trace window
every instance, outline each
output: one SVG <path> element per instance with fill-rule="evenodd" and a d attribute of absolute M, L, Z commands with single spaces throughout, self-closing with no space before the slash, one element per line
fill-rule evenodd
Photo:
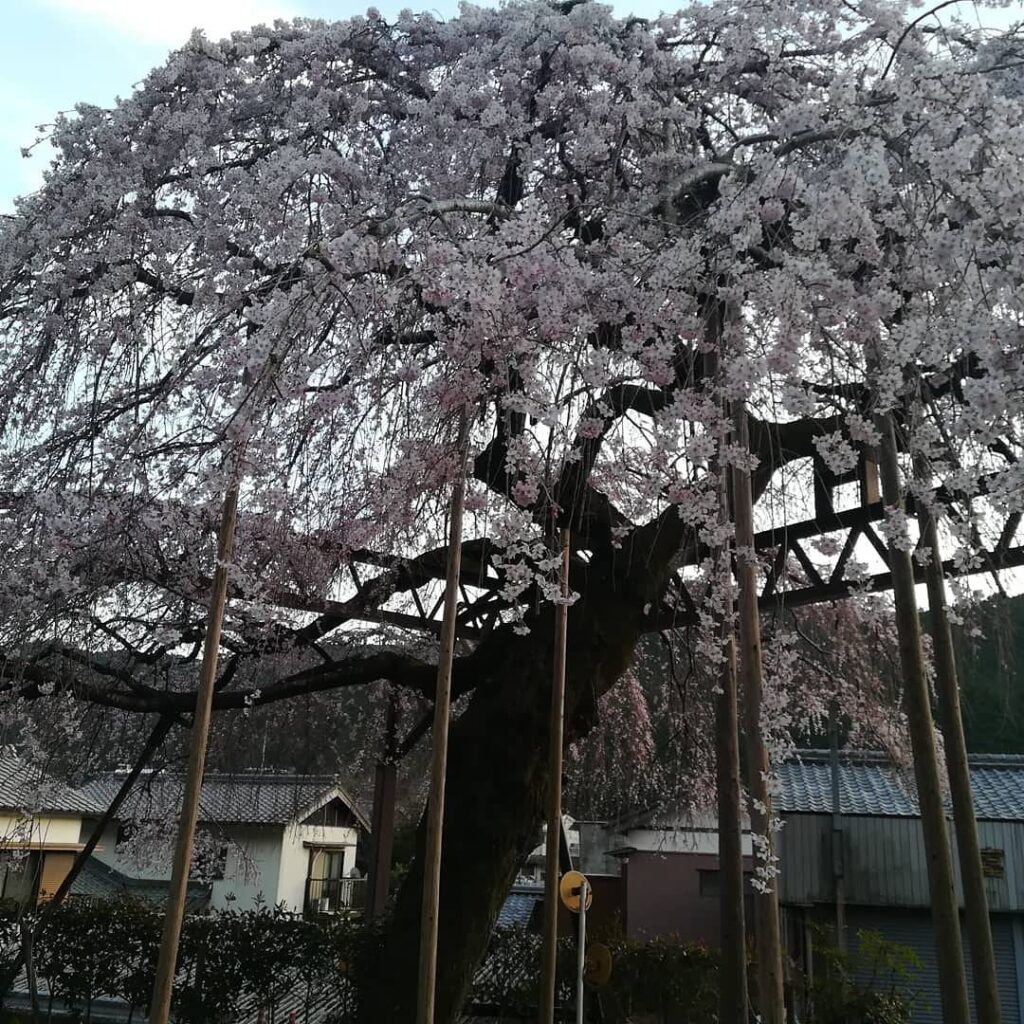
<path fill-rule="evenodd" d="M 320 877 L 325 878 L 335 879 L 343 877 L 344 855 L 342 851 L 325 851 L 323 855 L 321 874 Z"/>
<path fill-rule="evenodd" d="M 1004 860 L 1004 850 L 996 848 L 984 848 L 980 851 L 983 873 L 984 877 L 991 878 L 1003 878 L 1005 873 Z"/>
<path fill-rule="evenodd" d="M 719 897 L 721 893 L 721 883 L 720 870 L 698 870 L 699 882 L 699 892 L 702 897 Z M 752 890 L 752 880 L 753 876 L 751 872 L 744 872 L 744 890 L 748 895 Z"/>

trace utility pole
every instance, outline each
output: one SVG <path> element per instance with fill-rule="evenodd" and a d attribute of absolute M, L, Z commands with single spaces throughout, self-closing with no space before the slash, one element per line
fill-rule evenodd
<path fill-rule="evenodd" d="M 218 537 L 217 563 L 215 568 L 192 732 L 184 795 L 173 862 L 168 901 L 159 951 L 149 1018 L 150 1024 L 167 1024 L 169 1018 L 178 948 L 183 919 L 210 725 L 221 631 L 226 602 L 229 567 L 233 549 L 239 488 L 236 480 L 226 494 Z"/>

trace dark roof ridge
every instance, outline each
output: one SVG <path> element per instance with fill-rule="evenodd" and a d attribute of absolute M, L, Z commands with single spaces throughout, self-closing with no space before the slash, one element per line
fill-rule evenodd
<path fill-rule="evenodd" d="M 968 758 L 969 767 L 1019 768 L 1024 769 L 1024 754 L 1012 753 L 969 753 Z M 841 764 L 877 764 L 895 766 L 892 758 L 883 751 L 871 750 L 854 750 L 842 748 L 838 751 Z M 813 763 L 827 762 L 831 755 L 829 749 L 814 748 L 796 749 L 788 760 L 793 761 L 805 761 Z"/>
<path fill-rule="evenodd" d="M 321 784 L 327 786 L 345 786 L 341 776 L 325 774 L 305 774 L 288 771 L 277 772 L 258 769 L 245 769 L 232 771 L 213 770 L 204 772 L 203 781 L 224 781 L 286 783 L 305 785 Z M 158 771 L 144 773 L 142 777 L 157 775 L 169 779 L 184 779 L 185 771 L 174 768 L 165 768 Z M 99 777 L 122 777 L 128 774 L 128 770 L 116 769 L 99 773 Z"/>

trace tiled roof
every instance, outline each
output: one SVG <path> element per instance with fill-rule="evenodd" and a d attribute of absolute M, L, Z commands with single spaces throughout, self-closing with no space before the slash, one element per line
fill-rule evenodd
<path fill-rule="evenodd" d="M 898 771 L 880 755 L 864 754 L 842 754 L 839 766 L 839 800 L 841 813 L 851 815 L 913 817 L 919 814 L 913 778 Z M 971 779 L 977 819 L 984 820 L 1024 821 L 1024 758 L 1010 755 L 985 755 L 971 758 Z M 828 753 L 821 751 L 805 751 L 799 759 L 784 763 L 778 770 L 779 787 L 775 799 L 775 807 L 782 813 L 832 813 L 832 781 Z"/>
<path fill-rule="evenodd" d="M 98 899 L 109 899 L 127 895 L 149 902 L 161 905 L 167 901 L 170 886 L 169 880 L 137 878 L 126 875 L 103 863 L 95 857 L 89 857 L 72 885 L 70 896 Z M 186 906 L 189 913 L 203 912 L 208 907 L 210 895 L 210 884 L 188 881 Z"/>
<path fill-rule="evenodd" d="M 19 758 L 9 755 L 0 755 L 0 808 L 7 811 L 64 813 L 71 814 L 94 814 L 98 812 L 96 802 L 89 794 L 71 787 L 46 774 L 39 768 Z"/>
<path fill-rule="evenodd" d="M 211 772 L 204 777 L 200 805 L 200 820 L 211 822 L 285 824 L 303 820 L 336 797 L 350 809 L 362 828 L 369 828 L 366 817 L 348 792 L 333 777 L 259 772 L 225 773 Z M 123 773 L 112 772 L 101 775 L 77 789 L 57 780 L 30 763 L 13 755 L 0 752 L 0 809 L 27 813 L 44 812 L 97 816 L 107 808 L 124 780 Z M 162 820 L 176 816 L 181 805 L 184 779 L 180 773 L 162 772 L 142 775 L 136 782 L 119 816 L 123 819 Z"/>
<path fill-rule="evenodd" d="M 200 800 L 200 821 L 229 823 L 286 824 L 304 819 L 335 797 L 341 798 L 364 827 L 368 827 L 364 816 L 344 789 L 331 777 L 254 773 L 208 773 L 204 779 Z M 176 815 L 181 805 L 184 781 L 180 774 L 161 773 L 142 776 L 136 783 L 119 816 L 126 819 L 159 820 Z M 108 805 L 124 779 L 119 773 L 107 773 L 83 787 L 90 797 L 104 806 Z"/>
<path fill-rule="evenodd" d="M 501 908 L 495 926 L 505 928 L 515 926 L 527 926 L 538 903 L 542 901 L 543 895 L 543 886 L 532 886 L 516 885 L 512 889 Z"/>

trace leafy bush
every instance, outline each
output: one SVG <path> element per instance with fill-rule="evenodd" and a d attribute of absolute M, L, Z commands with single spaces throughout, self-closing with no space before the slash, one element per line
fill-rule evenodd
<path fill-rule="evenodd" d="M 354 1011 L 353 966 L 366 961 L 362 952 L 374 931 L 340 918 L 301 919 L 277 909 L 260 906 L 250 912 L 222 911 L 186 918 L 181 937 L 174 993 L 174 1016 L 183 1024 L 216 1024 L 232 1020 L 245 1002 L 268 1009 L 273 1020 L 275 1006 L 284 994 L 304 993 L 307 1005 L 327 1000 L 348 1020 Z M 120 998 L 128 1004 L 130 1015 L 144 1015 L 152 990 L 163 915 L 151 904 L 126 899 L 102 900 L 75 898 L 57 907 L 36 941 L 34 959 L 38 978 L 51 999 L 65 1004 L 74 1019 L 89 1019 L 92 1005 L 100 997 Z M 20 927 L 32 925 L 31 914 L 19 921 L 8 919 L 0 924 L 0 961 L 12 961 L 20 945 Z"/>
<path fill-rule="evenodd" d="M 626 1022 L 641 1014 L 653 1016 L 665 1024 L 704 1024 L 713 1020 L 717 1011 L 717 987 L 718 957 L 704 946 L 671 938 L 657 938 L 644 941 L 625 939 L 610 943 L 613 962 L 612 976 L 602 1002 L 610 1021 Z"/>
<path fill-rule="evenodd" d="M 803 986 L 812 1024 L 910 1024 L 912 1003 L 906 993 L 911 987 L 914 973 L 922 966 L 913 950 L 886 940 L 877 932 L 863 930 L 857 931 L 857 949 L 844 954 L 835 946 L 830 932 L 819 930 L 816 934 L 816 970 L 812 981 Z"/>
<path fill-rule="evenodd" d="M 180 945 L 174 1012 L 180 1024 L 219 1024 L 233 1020 L 242 1009 L 265 1008 L 272 1022 L 283 997 L 328 1009 L 337 1024 L 358 1020 L 358 995 L 362 987 L 372 985 L 380 959 L 381 933 L 377 922 L 358 922 L 340 916 L 304 919 L 262 905 L 251 911 L 220 911 L 186 918 Z M 36 942 L 36 973 L 53 998 L 67 1005 L 74 1019 L 89 1020 L 92 1005 L 99 997 L 120 997 L 141 1020 L 152 990 L 162 916 L 153 905 L 129 900 L 103 901 L 77 898 L 57 908 Z M 603 937 L 613 956 L 611 983 L 601 991 L 602 1009 L 610 1024 L 649 1020 L 664 1024 L 711 1024 L 717 1012 L 717 955 L 705 947 L 668 938 L 639 941 L 617 935 Z M 919 963 L 912 951 L 883 940 L 877 933 L 859 931 L 857 951 L 844 956 L 819 933 L 814 979 L 797 986 L 810 1024 L 909 1024 L 910 1006 L 904 994 Z M 534 1017 L 539 983 L 540 936 L 521 928 L 497 929 L 472 987 L 471 1001 L 513 1019 Z M 559 942 L 557 973 L 558 1003 L 568 1007 L 574 1002 L 575 942 L 568 937 Z M 0 922 L 0 961 L 14 957 L 20 941 L 20 929 L 30 918 Z"/>

